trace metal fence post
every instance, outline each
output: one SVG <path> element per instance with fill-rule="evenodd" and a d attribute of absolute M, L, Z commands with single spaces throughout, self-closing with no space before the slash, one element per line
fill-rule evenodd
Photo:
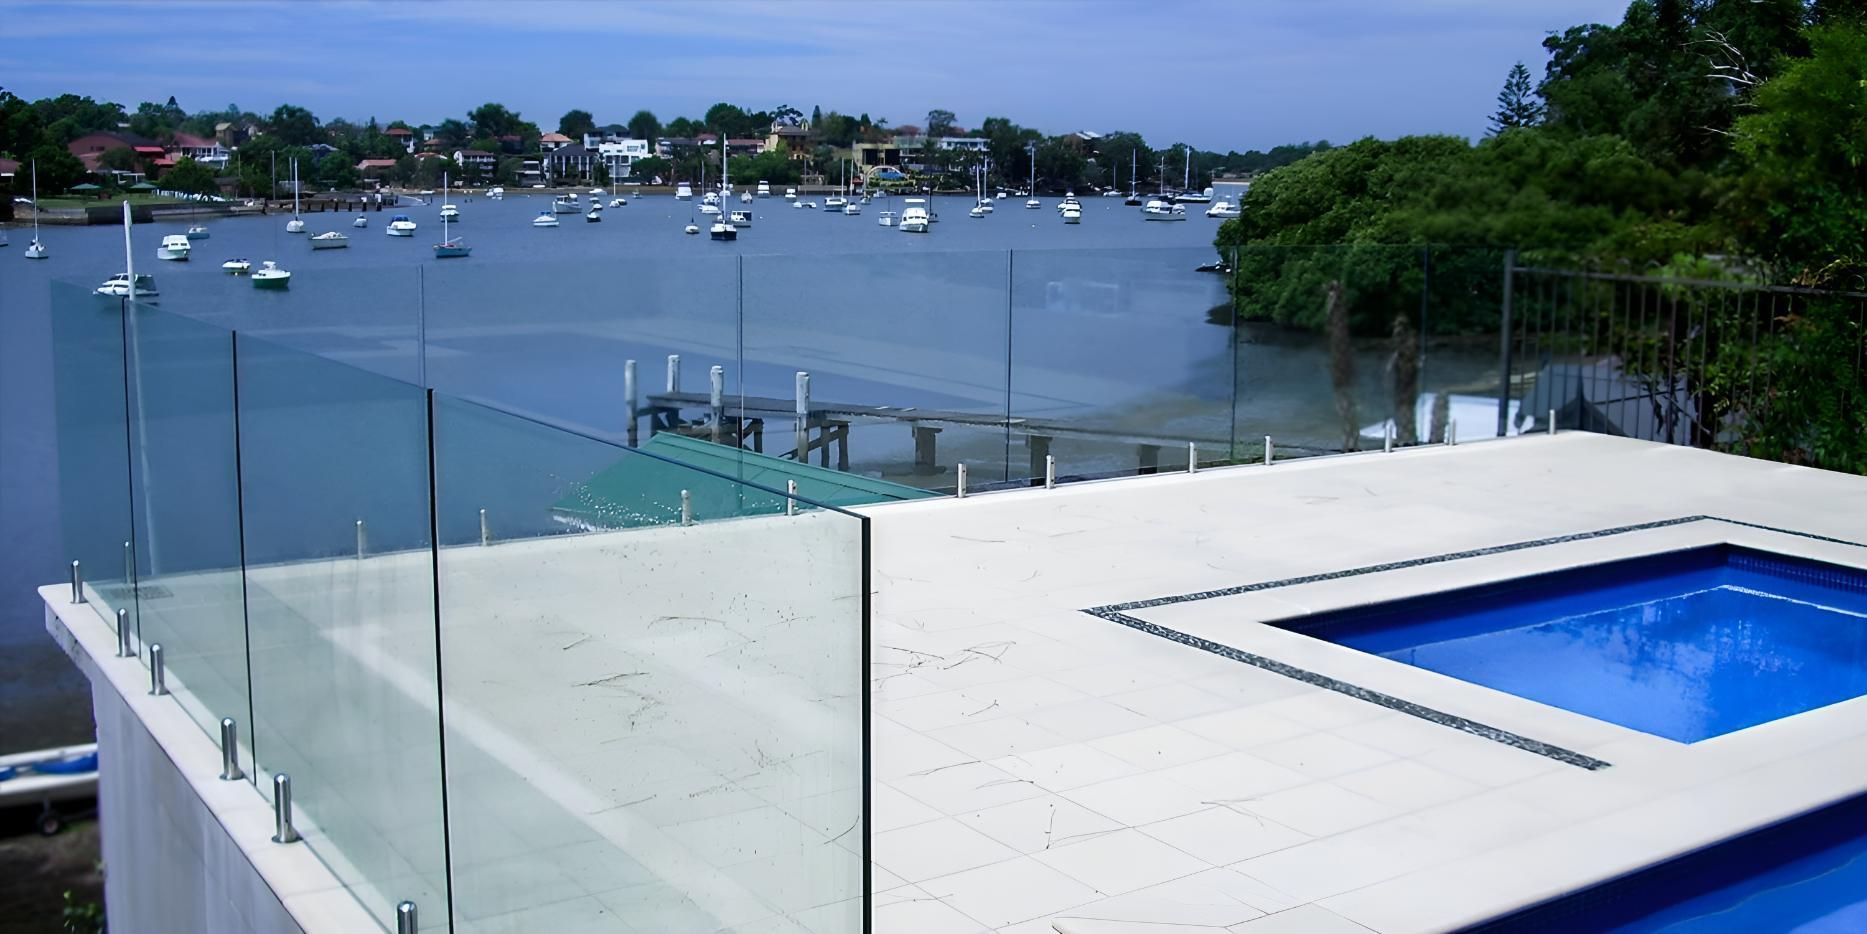
<path fill-rule="evenodd" d="M 711 441 L 716 444 L 720 442 L 723 428 L 723 413 L 724 387 L 723 366 L 715 365 L 709 369 L 710 389 L 710 406 L 712 418 Z"/>
<path fill-rule="evenodd" d="M 1272 464 L 1274 455 L 1274 446 L 1272 436 L 1266 435 L 1263 440 L 1263 461 L 1264 465 L 1268 466 Z"/>
<path fill-rule="evenodd" d="M 165 683 L 164 660 L 164 651 L 161 643 L 152 643 L 149 648 L 151 683 L 149 695 L 162 696 L 169 694 Z"/>
<path fill-rule="evenodd" d="M 1187 473 L 1196 473 L 1198 469 L 1198 448 L 1196 442 L 1189 441 L 1187 446 L 1188 456 L 1188 462 Z"/>
<path fill-rule="evenodd" d="M 799 371 L 794 375 L 796 431 L 795 447 L 797 464 L 808 463 L 809 445 L 810 395 L 810 374 L 806 371 Z"/>
<path fill-rule="evenodd" d="M 688 526 L 692 525 L 693 518 L 692 513 L 691 491 L 684 489 L 680 491 L 680 498 L 681 526 Z"/>
<path fill-rule="evenodd" d="M 795 479 L 786 481 L 787 486 L 786 511 L 786 516 L 795 516 L 797 509 L 797 502 L 796 498 L 797 490 L 797 483 Z"/>
<path fill-rule="evenodd" d="M 118 657 L 131 657 L 136 654 L 133 643 L 133 634 L 129 625 L 127 609 L 120 608 L 116 612 L 118 645 L 117 652 Z"/>
<path fill-rule="evenodd" d="M 484 546 L 489 545 L 491 539 L 487 511 L 484 507 L 479 510 L 480 545 Z"/>
<path fill-rule="evenodd" d="M 628 445 L 632 447 L 638 443 L 638 402 L 637 379 L 637 361 L 633 359 L 625 360 L 624 375 L 625 412 L 627 421 L 626 435 Z"/>
<path fill-rule="evenodd" d="M 82 604 L 86 602 L 82 588 L 82 574 L 80 561 L 74 560 L 70 562 L 71 604 Z"/>
<path fill-rule="evenodd" d="M 1056 480 L 1055 459 L 1054 455 L 1046 455 L 1045 462 L 1045 472 L 1044 483 L 1045 489 L 1054 489 Z"/>
<path fill-rule="evenodd" d="M 416 903 L 405 899 L 396 906 L 396 934 L 418 934 L 419 929 Z"/>
<path fill-rule="evenodd" d="M 299 841 L 300 837 L 293 824 L 291 796 L 291 780 L 288 773 L 279 773 L 274 775 L 275 834 L 271 840 L 276 843 L 287 844 Z"/>
<path fill-rule="evenodd" d="M 956 478 L 957 482 L 956 491 L 956 498 L 965 498 L 967 495 L 967 465 L 963 462 L 956 464 Z"/>
<path fill-rule="evenodd" d="M 1499 357 L 1500 377 L 1496 435 L 1501 438 L 1507 434 L 1511 391 L 1511 371 L 1512 363 L 1510 351 L 1512 331 L 1514 276 L 1517 255 L 1515 250 L 1506 250 L 1504 257 L 1502 306 L 1501 304 Z"/>
<path fill-rule="evenodd" d="M 366 548 L 366 529 L 364 520 L 358 518 L 355 522 L 355 540 L 356 558 L 360 560 L 365 556 Z"/>
<path fill-rule="evenodd" d="M 678 393 L 680 385 L 680 366 L 681 358 L 679 354 L 670 354 L 667 358 L 666 385 L 666 392 L 670 394 Z"/>
<path fill-rule="evenodd" d="M 245 776 L 238 763 L 237 736 L 237 722 L 231 718 L 221 718 L 220 727 L 223 764 L 220 780 L 230 781 L 243 779 Z"/>
<path fill-rule="evenodd" d="M 1548 423 L 1547 430 L 1550 435 L 1556 435 L 1558 430 L 1556 421 L 1557 417 L 1557 409 L 1551 408 L 1548 414 Z"/>

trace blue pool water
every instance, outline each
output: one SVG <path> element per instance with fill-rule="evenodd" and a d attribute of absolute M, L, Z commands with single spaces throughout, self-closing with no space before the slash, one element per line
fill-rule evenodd
<path fill-rule="evenodd" d="M 1717 546 L 1590 567 L 1286 622 L 1282 627 L 1679 742 L 1694 742 L 1867 694 L 1867 573 L 1728 546 Z"/>
<path fill-rule="evenodd" d="M 1843 802 L 1774 827 L 1761 830 L 1578 893 L 1473 928 L 1471 934 L 1590 931 L 1626 934 L 1710 934 L 1716 932 L 1797 932 L 1801 934 L 1852 934 L 1867 930 L 1867 796 Z"/>

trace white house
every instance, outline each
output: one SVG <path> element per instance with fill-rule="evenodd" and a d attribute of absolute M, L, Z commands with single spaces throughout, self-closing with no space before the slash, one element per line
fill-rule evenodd
<path fill-rule="evenodd" d="M 937 141 L 937 148 L 944 150 L 954 150 L 974 152 L 987 152 L 990 147 L 990 139 L 981 137 L 939 137 Z"/>
<path fill-rule="evenodd" d="M 230 158 L 230 150 L 215 139 L 202 138 L 183 133 L 176 133 L 173 142 L 168 148 L 166 155 L 170 160 L 179 161 L 182 157 L 191 158 L 216 170 L 224 170 Z"/>
<path fill-rule="evenodd" d="M 597 158 L 606 166 L 611 178 L 623 178 L 632 174 L 632 167 L 636 161 L 650 157 L 651 149 L 647 140 L 629 139 L 617 139 L 599 143 L 595 148 Z"/>

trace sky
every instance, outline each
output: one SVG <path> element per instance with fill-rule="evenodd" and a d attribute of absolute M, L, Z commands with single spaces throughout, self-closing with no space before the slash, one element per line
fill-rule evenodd
<path fill-rule="evenodd" d="M 1154 146 L 1183 141 L 1210 151 L 1261 149 L 1282 143 L 1424 133 L 1480 136 L 1510 66 L 1521 59 L 1540 78 L 1545 34 L 1587 22 L 1618 22 L 1627 0 L 878 0 L 603 2 L 598 0 L 205 2 L 201 0 L 29 3 L 0 0 L 0 85 L 28 99 L 71 92 L 126 104 L 174 97 L 188 111 L 237 106 L 264 114 L 282 102 L 306 106 L 319 116 L 434 123 L 498 100 L 549 131 L 569 108 L 589 109 L 600 123 L 621 122 L 645 107 L 666 121 L 725 100 L 757 111 L 786 104 L 919 125 L 932 108 L 951 110 L 963 128 L 995 115 L 1051 132 L 1139 130 Z"/>

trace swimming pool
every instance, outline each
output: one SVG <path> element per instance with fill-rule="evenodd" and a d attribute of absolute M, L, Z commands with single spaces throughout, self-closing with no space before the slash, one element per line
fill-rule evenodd
<path fill-rule="evenodd" d="M 1867 572 L 1728 545 L 1720 545 L 1571 569 L 1495 584 L 1284 621 L 1273 625 L 1666 738 L 1691 743 L 1867 694 Z"/>
<path fill-rule="evenodd" d="M 1800 934 L 1853 934 L 1867 929 L 1867 797 L 1863 795 L 1632 874 L 1471 928 L 1467 934 L 1591 931 L 1621 934 L 1794 931 Z"/>

